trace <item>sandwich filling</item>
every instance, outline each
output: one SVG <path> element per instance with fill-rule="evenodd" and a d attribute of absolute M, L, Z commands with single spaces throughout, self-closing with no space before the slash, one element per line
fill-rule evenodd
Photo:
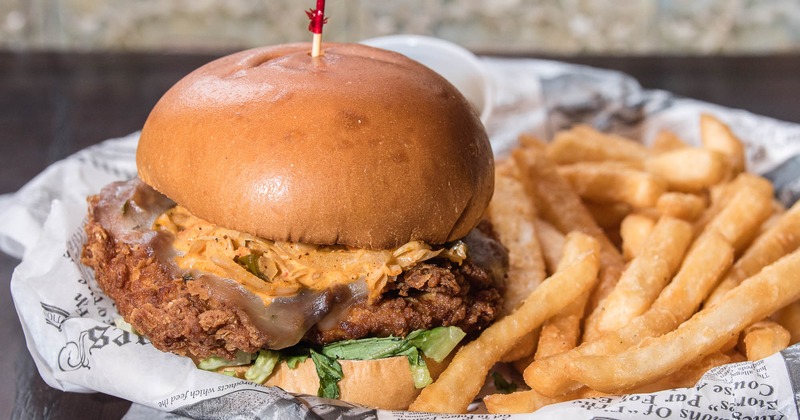
<path fill-rule="evenodd" d="M 191 277 L 201 273 L 207 273 L 234 280 L 268 304 L 276 297 L 294 296 L 304 289 L 317 291 L 361 281 L 366 283 L 369 300 L 374 303 L 389 280 L 393 281 L 404 271 L 422 262 L 439 257 L 460 265 L 467 257 L 467 247 L 463 241 L 457 241 L 445 247 L 435 249 L 422 241 L 411 241 L 394 249 L 382 250 L 351 249 L 344 246 L 321 246 L 297 243 L 272 241 L 214 225 L 194 216 L 181 206 L 176 206 L 161 214 L 156 220 L 153 229 L 169 231 L 175 238 L 173 245 L 178 254 L 174 258 L 177 265 Z"/>
<path fill-rule="evenodd" d="M 196 217 L 138 179 L 108 185 L 97 195 L 89 198 L 89 213 L 82 262 L 95 270 L 96 282 L 115 302 L 121 315 L 137 332 L 149 338 L 156 348 L 192 357 L 196 361 L 216 356 L 231 360 L 240 352 L 255 354 L 264 349 L 279 350 L 299 343 L 315 346 L 367 337 L 405 337 L 413 331 L 454 326 L 471 335 L 489 325 L 500 311 L 501 297 L 508 262 L 506 250 L 496 241 L 488 225 L 474 229 L 464 239 L 435 247 L 415 240 L 389 250 L 352 249 L 344 246 L 322 246 L 273 241 L 217 226 Z"/>

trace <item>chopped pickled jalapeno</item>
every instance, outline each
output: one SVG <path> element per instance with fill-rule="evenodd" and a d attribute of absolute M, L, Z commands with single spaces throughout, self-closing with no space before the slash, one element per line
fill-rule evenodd
<path fill-rule="evenodd" d="M 255 254 L 247 254 L 249 255 L 241 256 L 236 258 L 236 262 L 245 269 L 252 274 L 264 280 L 268 280 L 267 276 L 262 273 L 258 263 L 260 256 Z"/>

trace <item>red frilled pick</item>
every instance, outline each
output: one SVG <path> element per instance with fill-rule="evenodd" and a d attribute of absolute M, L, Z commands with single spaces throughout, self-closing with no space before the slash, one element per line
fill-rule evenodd
<path fill-rule="evenodd" d="M 316 5 L 316 9 L 310 9 L 305 12 L 310 20 L 308 30 L 315 34 L 322 34 L 323 26 L 327 22 L 327 18 L 324 16 L 325 0 L 317 0 Z"/>
<path fill-rule="evenodd" d="M 314 35 L 313 37 L 312 52 L 312 57 L 316 57 L 320 55 L 321 41 L 323 26 L 327 22 L 327 18 L 324 15 L 325 0 L 317 0 L 316 5 L 316 9 L 310 9 L 305 12 L 310 20 L 308 28 Z"/>

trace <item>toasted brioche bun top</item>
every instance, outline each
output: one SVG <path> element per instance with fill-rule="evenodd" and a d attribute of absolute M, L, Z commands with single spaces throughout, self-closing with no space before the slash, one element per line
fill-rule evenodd
<path fill-rule="evenodd" d="M 327 245 L 339 244 L 362 248 L 392 248 L 414 239 L 437 244 L 461 238 L 478 223 L 493 193 L 493 158 L 488 139 L 479 118 L 462 95 L 442 77 L 422 65 L 396 53 L 357 44 L 324 44 L 322 57 L 310 57 L 310 44 L 290 44 L 246 50 L 208 63 L 183 78 L 160 99 L 143 127 L 137 153 L 137 166 L 142 180 L 200 217 L 218 225 L 274 240 Z"/>

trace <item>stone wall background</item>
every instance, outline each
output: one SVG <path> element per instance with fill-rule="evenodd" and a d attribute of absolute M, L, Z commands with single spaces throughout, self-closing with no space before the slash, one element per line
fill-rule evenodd
<path fill-rule="evenodd" d="M 325 28 L 325 41 L 353 41 L 381 35 L 404 33 L 431 35 L 450 40 L 477 51 L 571 54 L 590 53 L 630 54 L 663 53 L 682 54 L 800 52 L 800 0 L 329 0 L 325 10 L 331 21 Z M 0 0 L 0 49 L 22 50 L 33 49 L 85 51 L 109 50 L 190 51 L 230 50 L 268 44 L 311 40 L 303 10 L 314 6 L 314 0 Z"/>

